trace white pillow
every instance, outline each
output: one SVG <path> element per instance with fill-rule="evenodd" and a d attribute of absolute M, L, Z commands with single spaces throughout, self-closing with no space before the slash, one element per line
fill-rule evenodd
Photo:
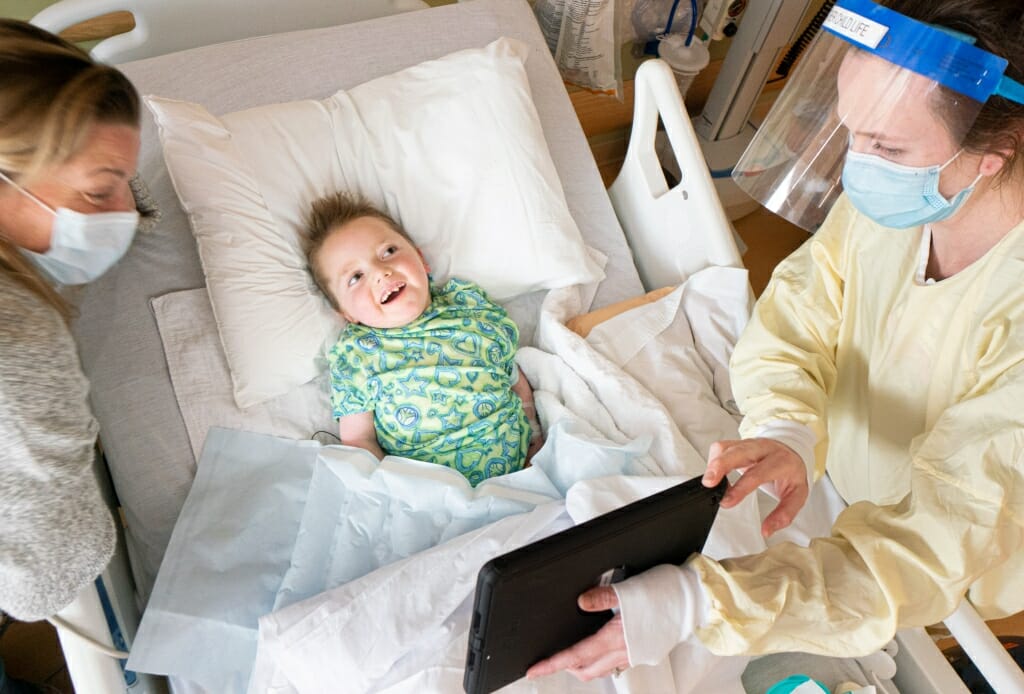
<path fill-rule="evenodd" d="M 530 291 L 598 281 L 604 277 L 598 254 L 586 246 L 571 216 L 532 101 L 524 65 L 529 49 L 518 41 L 502 38 L 481 49 L 464 50 L 371 81 L 324 99 L 269 105 L 216 117 L 199 105 L 150 96 L 145 99 L 157 122 L 167 167 L 197 239 L 207 286 L 230 369 L 236 402 L 243 408 L 263 402 L 315 377 L 323 367 L 318 357 L 336 337 L 342 322 L 320 296 L 307 273 L 301 240 L 304 218 L 313 199 L 338 190 L 358 191 L 397 218 L 422 249 L 439 283 L 454 275 L 477 283 L 500 302 Z"/>

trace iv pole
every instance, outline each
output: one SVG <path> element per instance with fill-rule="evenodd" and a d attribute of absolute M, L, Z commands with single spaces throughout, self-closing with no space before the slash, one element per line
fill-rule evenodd
<path fill-rule="evenodd" d="M 731 171 L 756 131 L 748 122 L 761 91 L 779 60 L 781 54 L 795 38 L 799 30 L 801 20 L 814 0 L 750 0 L 702 113 L 693 119 L 693 125 L 716 186 L 719 197 L 729 219 L 734 220 L 755 210 L 759 204 L 734 185 L 730 175 Z"/>

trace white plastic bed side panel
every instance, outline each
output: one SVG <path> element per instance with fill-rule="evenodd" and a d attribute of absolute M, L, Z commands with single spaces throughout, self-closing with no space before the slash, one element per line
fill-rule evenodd
<path fill-rule="evenodd" d="M 961 647 L 995 692 L 1024 692 L 1024 673 L 972 606 L 965 600 L 944 622 Z"/>
<path fill-rule="evenodd" d="M 128 11 L 133 14 L 136 26 L 130 31 L 101 41 L 90 52 L 99 61 L 115 64 L 211 44 L 274 33 L 344 24 L 429 7 L 421 0 L 344 0 L 333 2 L 320 0 L 175 0 L 61 0 L 32 17 L 33 24 L 57 33 L 79 22 L 112 12 Z"/>
<path fill-rule="evenodd" d="M 100 578 L 103 583 L 113 616 L 121 633 L 123 643 L 114 646 L 130 649 L 142 617 L 137 605 L 136 589 L 129 564 L 124 536 L 119 527 L 117 551 Z M 127 689 L 133 694 L 162 694 L 168 691 L 164 677 L 141 673 L 134 673 L 135 682 Z M 94 690 L 81 687 L 76 679 L 72 677 L 76 690 L 80 692 Z M 98 659 L 107 657 L 95 651 L 89 656 Z"/>
<path fill-rule="evenodd" d="M 642 281 L 648 290 L 679 283 L 692 274 L 710 265 L 742 267 L 741 258 L 671 70 L 662 60 L 654 59 L 641 64 L 636 76 L 633 127 L 623 167 L 608 192 L 632 251 Z M 659 114 L 681 172 L 681 183 L 668 189 L 655 148 L 655 137 Z"/>
<path fill-rule="evenodd" d="M 89 692 L 126 692 L 126 684 L 118 661 L 96 650 L 71 631 L 58 626 L 57 631 L 68 670 L 76 691 Z M 59 618 L 73 626 L 76 631 L 110 648 L 114 647 L 95 585 L 90 584 L 81 590 L 74 601 L 58 614 Z"/>
<path fill-rule="evenodd" d="M 969 694 L 969 690 L 959 678 L 936 645 L 922 628 L 901 630 L 896 636 L 898 647 L 896 658 L 897 671 L 893 681 L 901 694 Z"/>
<path fill-rule="evenodd" d="M 106 694 L 125 692 L 132 694 L 166 694 L 168 688 L 164 678 L 142 673 L 132 673 L 132 684 L 128 685 L 121 661 L 98 650 L 81 636 L 86 637 L 112 649 L 118 649 L 119 644 L 115 644 L 110 632 L 104 609 L 95 584 L 90 584 L 81 591 L 74 601 L 57 615 L 60 623 L 55 625 L 70 678 L 76 692 L 102 692 Z M 106 570 L 102 576 L 108 596 L 112 598 L 109 575 Z M 119 623 L 124 624 L 119 613 Z M 115 607 L 115 613 L 120 611 Z"/>
<path fill-rule="evenodd" d="M 86 586 L 71 604 L 57 615 L 61 621 L 82 634 L 116 650 L 130 649 L 140 622 L 140 613 L 137 607 L 135 585 L 130 571 L 123 530 L 118 522 L 118 537 L 114 555 L 99 579 L 103 584 L 109 605 L 123 638 L 122 642 L 115 643 L 95 582 Z M 97 650 L 69 630 L 57 625 L 57 631 L 72 682 L 77 692 L 122 692 L 130 690 L 134 694 L 163 694 L 168 691 L 164 678 L 135 672 L 133 684 L 128 688 L 121 664 L 118 660 Z M 103 458 L 98 454 L 94 462 L 93 472 L 103 498 L 115 519 L 119 518 L 118 505 Z"/>

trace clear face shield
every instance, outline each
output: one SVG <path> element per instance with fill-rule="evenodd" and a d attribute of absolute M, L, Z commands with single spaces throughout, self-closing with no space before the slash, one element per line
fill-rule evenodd
<path fill-rule="evenodd" d="M 964 139 L 988 97 L 997 93 L 1018 102 L 1024 101 L 1024 86 L 1003 77 L 1007 61 L 970 45 L 972 39 L 913 20 L 867 0 L 839 0 L 731 174 L 740 188 L 767 208 L 810 232 L 818 228 L 843 189 L 856 207 L 883 225 L 901 228 L 942 219 L 952 213 L 970 193 L 978 179 L 958 190 L 939 190 L 940 177 L 946 168 L 956 168 Z"/>

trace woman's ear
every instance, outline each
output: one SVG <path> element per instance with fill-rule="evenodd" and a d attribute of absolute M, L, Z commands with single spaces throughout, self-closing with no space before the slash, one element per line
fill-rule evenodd
<path fill-rule="evenodd" d="M 981 156 L 979 168 L 979 173 L 984 176 L 989 177 L 999 173 L 1005 164 L 1006 159 L 999 153 L 994 153 L 990 152 Z M 1006 152 L 1005 155 L 1008 156 L 1012 155 L 1012 152 Z"/>

